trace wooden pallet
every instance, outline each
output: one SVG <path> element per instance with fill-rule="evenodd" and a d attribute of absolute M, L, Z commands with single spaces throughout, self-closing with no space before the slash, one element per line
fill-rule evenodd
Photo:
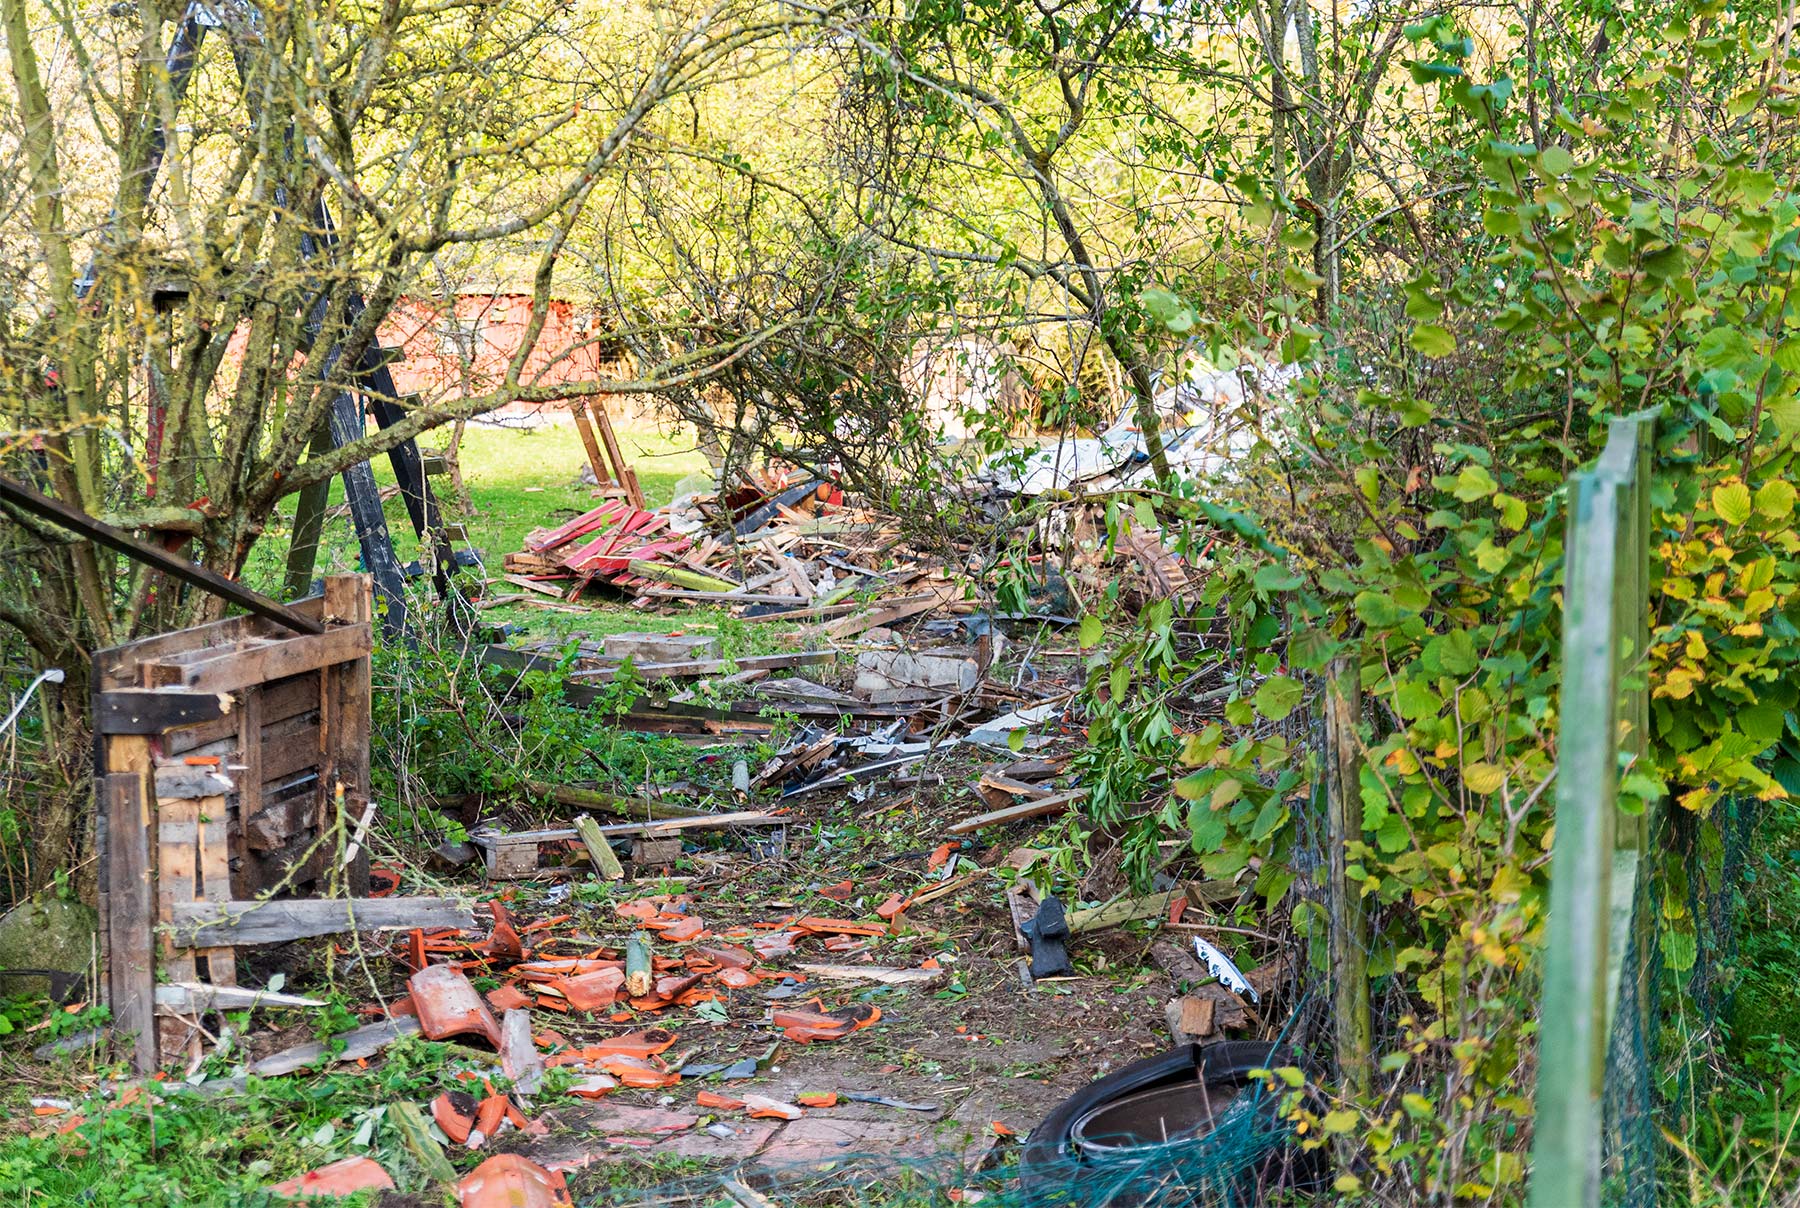
<path fill-rule="evenodd" d="M 166 930 L 184 906 L 318 892 L 333 871 L 332 831 L 339 805 L 357 818 L 368 800 L 371 609 L 368 580 L 362 576 L 328 577 L 323 595 L 292 606 L 323 625 L 323 633 L 302 634 L 258 617 L 236 617 L 142 640 L 94 654 L 99 777 L 96 786 L 103 990 L 119 1034 L 134 1037 L 133 1060 L 140 1072 L 153 1071 L 163 1060 L 198 1053 L 198 1015 L 156 1003 L 157 980 L 188 985 L 235 986 L 237 958 L 231 947 L 179 947 Z M 353 895 L 367 892 L 366 856 L 343 871 L 344 887 Z"/>

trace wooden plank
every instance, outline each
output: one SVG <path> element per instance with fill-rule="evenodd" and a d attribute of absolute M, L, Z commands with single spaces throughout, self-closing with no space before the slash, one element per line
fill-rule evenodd
<path fill-rule="evenodd" d="M 252 898 L 265 887 L 255 883 L 253 863 L 247 858 L 249 838 L 264 804 L 263 744 L 261 740 L 270 690 L 267 686 L 241 693 L 238 711 L 237 752 L 235 760 L 242 770 L 238 774 L 239 787 L 235 800 L 235 825 L 231 831 L 233 870 L 231 897 Z M 302 682 L 304 676 L 281 682 L 287 684 Z"/>
<path fill-rule="evenodd" d="M 956 823 L 947 828 L 951 834 L 967 834 L 989 827 L 1062 812 L 1087 797 L 1087 789 L 1075 789 L 985 813 Z"/>
<path fill-rule="evenodd" d="M 155 768 L 153 775 L 154 792 L 158 799 L 196 799 L 221 797 L 234 791 L 236 786 L 232 777 L 214 766 L 192 766 L 184 764 L 163 764 Z"/>
<path fill-rule="evenodd" d="M 664 587 L 647 587 L 640 589 L 640 594 L 658 599 L 687 600 L 696 602 L 791 605 L 800 606 L 809 603 L 805 598 L 786 594 L 775 594 L 750 591 L 703 591 Z M 751 620 L 779 619 L 758 617 Z"/>
<path fill-rule="evenodd" d="M 195 691 L 232 692 L 271 680 L 295 675 L 367 656 L 371 648 L 372 633 L 368 623 L 336 627 L 325 632 L 284 639 L 250 649 L 232 651 L 190 661 L 156 663 L 147 668 L 151 675 L 167 675 L 171 682 Z"/>
<path fill-rule="evenodd" d="M 227 799 L 221 795 L 203 799 L 199 803 L 197 864 L 201 899 L 211 904 L 231 900 L 230 863 L 227 830 Z M 196 955 L 205 961 L 210 984 L 233 987 L 237 983 L 235 953 L 230 946 L 213 946 L 200 949 Z"/>
<path fill-rule="evenodd" d="M 295 939 L 354 931 L 450 928 L 469 929 L 475 925 L 471 904 L 466 900 L 436 897 L 394 897 L 373 899 L 238 900 L 178 903 L 171 905 L 171 922 L 177 942 L 195 947 L 286 942 Z"/>
<path fill-rule="evenodd" d="M 1364 740 L 1359 730 L 1363 706 L 1356 664 L 1347 658 L 1331 662 L 1326 678 L 1324 708 L 1328 948 L 1332 986 L 1335 1053 L 1340 1079 L 1356 1098 L 1369 1094 L 1374 1080 L 1372 1014 L 1366 963 L 1372 943 L 1361 878 L 1351 879 L 1349 845 L 1365 842 L 1360 769 Z"/>
<path fill-rule="evenodd" d="M 344 468 L 340 476 L 364 564 L 378 584 L 383 603 L 383 631 L 391 636 L 409 631 L 409 608 L 405 595 L 405 585 L 370 462 L 360 461 Z M 333 446 L 340 448 L 363 438 L 368 430 L 361 399 L 346 391 L 333 397 L 328 415 Z"/>
<path fill-rule="evenodd" d="M 263 727 L 257 741 L 261 751 L 261 784 L 285 780 L 305 769 L 320 766 L 323 761 L 322 728 L 317 714 L 295 717 Z"/>
<path fill-rule="evenodd" d="M 596 485 L 602 487 L 611 484 L 613 480 L 607 469 L 604 458 L 585 410 L 585 400 L 578 399 L 571 404 L 570 410 L 587 457 L 589 467 L 594 475 Z"/>
<path fill-rule="evenodd" d="M 366 653 L 361 658 L 336 665 L 321 673 L 329 678 L 324 694 L 329 705 L 330 721 L 322 737 L 336 782 L 326 784 L 328 802 L 341 786 L 344 806 L 351 819 L 361 818 L 370 800 L 369 758 L 372 692 L 370 659 Z M 325 585 L 325 616 L 328 621 L 366 626 L 370 619 L 371 603 L 367 581 L 358 575 L 329 578 Z M 348 869 L 350 894 L 363 895 L 368 889 L 368 858 L 361 847 Z"/>
<path fill-rule="evenodd" d="M 183 1014 L 221 1010 L 251 1009 L 257 1007 L 314 1008 L 328 1005 L 326 1000 L 250 988 L 202 983 L 166 983 L 155 986 L 155 1001 L 157 1006 Z"/>
<path fill-rule="evenodd" d="M 106 988 L 115 1030 L 131 1039 L 134 1066 L 140 1073 L 156 1069 L 158 1058 L 154 1013 L 155 956 L 153 883 L 150 865 L 148 796 L 143 772 L 110 772 L 104 775 L 101 789 L 107 824 L 105 882 L 108 895 Z"/>
<path fill-rule="evenodd" d="M 156 879 L 158 922 L 164 925 L 172 923 L 176 905 L 190 905 L 194 900 L 198 870 L 199 825 L 200 806 L 198 801 L 187 799 L 157 800 L 158 836 Z M 194 980 L 196 975 L 191 955 L 181 950 L 192 946 L 186 943 L 178 945 L 165 933 L 162 945 L 161 970 L 171 980 Z"/>
<path fill-rule="evenodd" d="M 630 500 L 637 509 L 644 510 L 647 505 L 634 470 L 626 462 L 619 446 L 608 414 L 598 398 L 590 398 L 589 407 L 613 468 L 616 480 L 625 487 Z"/>
<path fill-rule="evenodd" d="M 75 507 L 44 495 L 23 483 L 0 475 L 0 499 L 161 572 L 305 635 L 321 632 L 318 623 L 280 603 L 152 543 L 146 542 L 92 517 Z"/>
<path fill-rule="evenodd" d="M 819 650 L 776 655 L 747 656 L 736 659 L 704 659 L 634 665 L 633 672 L 641 678 L 650 679 L 695 677 L 719 674 L 728 670 L 780 670 L 832 662 L 839 656 L 837 651 Z M 569 678 L 586 682 L 608 682 L 619 673 L 620 667 L 603 667 L 571 672 Z"/>
<path fill-rule="evenodd" d="M 1535 1208 L 1598 1204 L 1602 1157 L 1604 1079 L 1609 1035 L 1607 967 L 1616 831 L 1618 683 L 1617 652 L 1621 645 L 1614 596 L 1618 574 L 1622 487 L 1589 471 L 1570 478 L 1564 591 L 1562 704 L 1559 713 L 1556 821 L 1546 933 L 1541 1018 L 1557 1022 L 1541 1031 L 1529 1205 Z"/>
<path fill-rule="evenodd" d="M 693 571 L 684 567 L 632 558 L 627 560 L 627 568 L 630 574 L 654 580 L 673 583 L 693 591 L 729 592 L 734 585 L 730 581 Z"/>
<path fill-rule="evenodd" d="M 159 924 L 170 924 L 176 905 L 191 905 L 197 888 L 200 802 L 188 799 L 157 800 L 158 840 L 156 879 Z M 179 1020 L 158 1016 L 157 1029 L 160 1062 L 167 1062 L 185 1054 L 189 1059 L 198 1055 L 198 1035 L 193 1027 Z M 158 971 L 168 981 L 197 981 L 197 964 L 187 944 L 178 945 L 165 933 Z"/>
<path fill-rule="evenodd" d="M 715 816 L 696 808 L 642 797 L 618 795 L 581 787 L 552 785 L 541 781 L 525 780 L 522 787 L 531 795 L 546 798 L 557 803 L 587 809 L 597 809 L 616 816 L 647 820 L 702 816 Z"/>
<path fill-rule="evenodd" d="M 170 730 L 225 718 L 232 706 L 230 696 L 208 692 L 195 692 L 179 689 L 116 689 L 99 693 L 95 720 L 96 732 L 103 735 L 124 734 L 160 734 Z"/>
<path fill-rule="evenodd" d="M 416 1016 L 402 1016 L 367 1025 L 333 1038 L 333 1045 L 329 1046 L 324 1042 L 312 1042 L 265 1057 L 250 1067 L 249 1074 L 261 1077 L 274 1077 L 296 1072 L 315 1064 L 357 1060 L 369 1057 L 401 1037 L 417 1034 L 421 1026 Z"/>
<path fill-rule="evenodd" d="M 605 879 L 618 881 L 624 878 L 624 869 L 601 833 L 599 825 L 585 813 L 574 820 L 575 827 L 596 869 Z"/>
<path fill-rule="evenodd" d="M 842 618 L 823 625 L 819 630 L 827 639 L 838 640 L 854 636 L 872 628 L 890 626 L 942 606 L 949 598 L 948 593 L 931 592 L 909 596 L 882 605 L 872 611 Z"/>

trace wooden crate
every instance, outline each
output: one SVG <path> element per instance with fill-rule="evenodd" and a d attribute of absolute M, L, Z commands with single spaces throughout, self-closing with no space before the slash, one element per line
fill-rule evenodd
<path fill-rule="evenodd" d="M 170 925 L 182 904 L 315 895 L 336 879 L 352 897 L 367 894 L 366 856 L 340 870 L 339 810 L 353 828 L 368 801 L 371 605 L 366 576 L 328 576 L 322 595 L 296 603 L 294 610 L 325 622 L 323 634 L 298 634 L 264 618 L 236 617 L 99 651 L 93 657 L 99 893 L 105 997 L 119 1033 L 135 1036 L 134 1063 L 146 1073 L 177 1052 L 198 1052 L 198 1022 L 157 1003 L 158 968 L 167 983 L 235 984 L 235 952 L 229 948 L 182 948 L 156 927 Z"/>

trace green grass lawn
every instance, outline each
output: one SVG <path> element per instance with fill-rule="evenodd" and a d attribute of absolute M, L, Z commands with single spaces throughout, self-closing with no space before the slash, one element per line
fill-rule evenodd
<path fill-rule="evenodd" d="M 530 530 L 553 526 L 598 506 L 602 500 L 579 477 L 587 455 L 572 423 L 528 429 L 493 426 L 470 426 L 459 451 L 463 480 L 473 509 L 465 514 L 454 502 L 447 477 L 431 479 L 447 519 L 465 524 L 471 546 L 481 551 L 491 577 L 500 576 L 505 553 L 519 551 Z M 604 603 L 603 589 L 594 589 L 582 601 L 590 606 L 578 614 L 515 604 L 484 610 L 482 620 L 541 637 L 574 637 L 633 631 L 664 632 L 675 630 L 720 634 L 722 653 L 731 656 L 784 650 L 792 624 L 743 625 L 721 608 L 700 608 L 666 616 Z M 689 432 L 668 433 L 641 426 L 616 429 L 621 449 L 637 473 L 648 504 L 653 508 L 671 501 L 683 479 L 708 477 L 708 465 Z M 292 529 L 294 497 L 288 498 L 253 551 L 244 573 L 246 583 L 279 596 Z M 347 512 L 328 512 L 314 575 L 359 571 L 360 559 L 353 525 Z M 384 511 L 402 564 L 425 557 L 398 495 L 384 502 Z M 373 463 L 377 482 L 385 488 L 395 481 L 385 456 Z M 329 507 L 338 508 L 344 501 L 342 480 L 333 480 Z M 439 444 L 448 432 L 429 434 L 421 443 L 426 449 Z M 512 594 L 516 589 L 499 582 L 488 589 L 491 595 Z"/>

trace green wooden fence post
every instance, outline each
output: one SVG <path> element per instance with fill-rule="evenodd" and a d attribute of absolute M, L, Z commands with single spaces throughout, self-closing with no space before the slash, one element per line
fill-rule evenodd
<path fill-rule="evenodd" d="M 1651 835 L 1648 816 L 1619 821 L 1617 802 L 1621 719 L 1627 723 L 1626 747 L 1639 760 L 1648 754 L 1648 693 L 1643 676 L 1648 634 L 1650 478 L 1654 412 L 1614 421 L 1597 466 L 1570 477 L 1565 545 L 1563 671 L 1559 721 L 1555 835 L 1545 953 L 1532 1165 L 1528 1199 L 1531 1208 L 1591 1208 L 1601 1202 L 1606 1058 L 1624 957 L 1629 950 L 1638 865 Z"/>

